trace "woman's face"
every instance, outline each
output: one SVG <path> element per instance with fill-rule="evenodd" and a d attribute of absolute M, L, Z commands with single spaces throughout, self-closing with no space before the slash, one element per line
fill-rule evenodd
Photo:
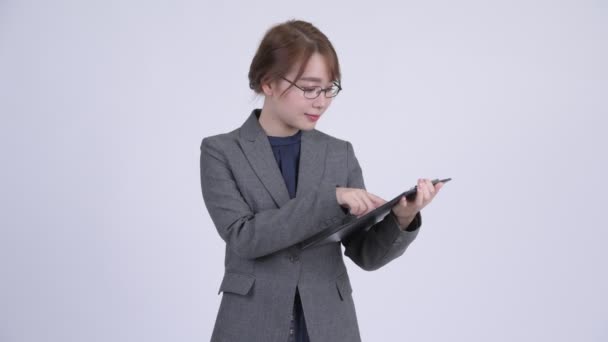
<path fill-rule="evenodd" d="M 270 84 L 269 88 L 264 89 L 266 97 L 264 106 L 269 108 L 269 113 L 274 123 L 275 129 L 279 129 L 286 135 L 296 134 L 298 130 L 311 130 L 315 128 L 316 123 L 324 113 L 332 102 L 332 98 L 326 98 L 323 92 L 315 99 L 309 99 L 304 96 L 303 91 L 294 86 L 281 95 L 291 84 L 286 80 L 280 79 Z M 332 86 L 332 80 L 329 79 L 329 72 L 325 60 L 322 55 L 318 53 L 314 53 L 310 58 L 301 78 L 295 83 L 298 87 L 306 89 L 308 87 L 318 86 L 325 88 Z M 300 65 L 296 65 L 285 77 L 289 81 L 293 81 Z"/>

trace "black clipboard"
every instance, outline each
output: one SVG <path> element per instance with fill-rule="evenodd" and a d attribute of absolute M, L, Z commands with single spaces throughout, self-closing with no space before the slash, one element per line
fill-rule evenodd
<path fill-rule="evenodd" d="M 395 204 L 404 196 L 409 200 L 413 200 L 417 192 L 417 185 L 400 194 L 384 204 L 361 217 L 357 218 L 350 214 L 343 224 L 329 228 L 321 232 L 316 234 L 300 243 L 300 248 L 304 249 L 332 242 L 340 242 L 356 232 L 363 230 L 367 230 L 376 223 L 382 220 L 390 211 Z M 443 180 L 436 179 L 431 182 L 434 185 L 440 182 L 445 183 L 449 182 L 452 178 L 442 179 Z"/>

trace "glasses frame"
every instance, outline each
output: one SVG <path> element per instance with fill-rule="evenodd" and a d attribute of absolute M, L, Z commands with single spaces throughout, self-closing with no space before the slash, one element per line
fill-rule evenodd
<path fill-rule="evenodd" d="M 342 90 L 342 88 L 339 82 L 335 81 L 334 81 L 332 86 L 327 88 L 323 88 L 319 86 L 313 86 L 309 88 L 315 88 L 316 96 L 312 97 L 307 97 L 305 93 L 310 92 L 310 91 L 303 88 L 299 86 L 294 82 L 285 78 L 285 77 L 281 76 L 281 78 L 289 83 L 303 92 L 303 96 L 308 99 L 314 99 L 318 98 L 321 92 L 323 92 L 325 97 L 328 98 L 333 98 L 337 96 Z M 332 96 L 328 96 L 328 91 L 332 90 L 333 86 L 337 87 L 338 91 Z"/>

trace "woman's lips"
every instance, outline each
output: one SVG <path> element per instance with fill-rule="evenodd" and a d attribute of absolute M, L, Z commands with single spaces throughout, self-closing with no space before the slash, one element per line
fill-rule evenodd
<path fill-rule="evenodd" d="M 320 118 L 320 115 L 307 114 L 307 113 L 305 114 L 310 121 L 315 122 Z"/>

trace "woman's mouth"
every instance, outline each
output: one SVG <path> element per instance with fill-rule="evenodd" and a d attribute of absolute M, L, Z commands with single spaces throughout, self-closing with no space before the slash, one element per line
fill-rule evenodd
<path fill-rule="evenodd" d="M 310 121 L 312 122 L 316 122 L 320 117 L 320 115 L 316 115 L 305 113 L 305 114 Z"/>

